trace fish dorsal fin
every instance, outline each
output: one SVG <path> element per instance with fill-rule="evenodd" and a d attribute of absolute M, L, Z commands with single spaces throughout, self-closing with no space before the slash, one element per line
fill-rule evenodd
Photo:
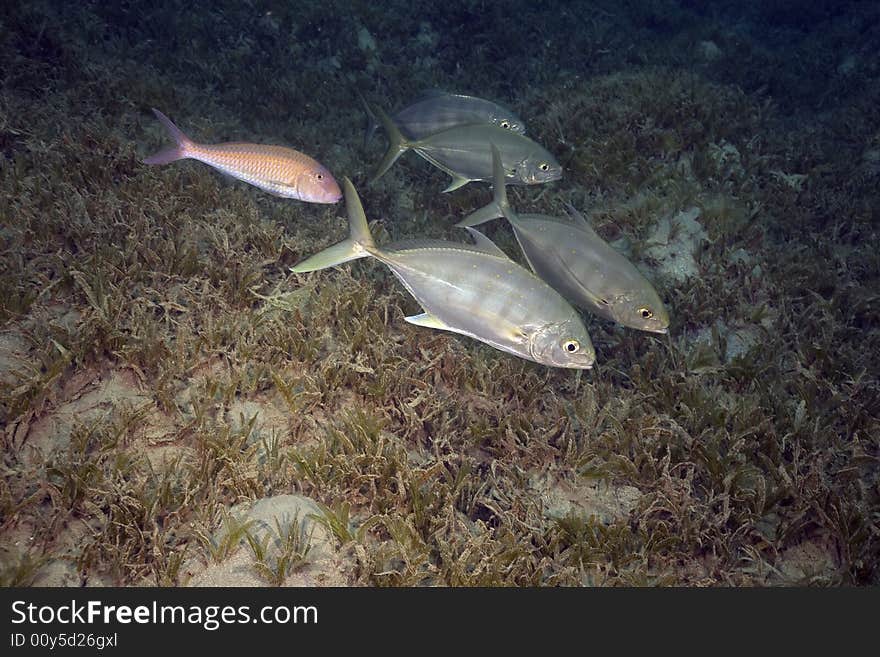
<path fill-rule="evenodd" d="M 494 244 L 494 242 L 479 231 L 469 227 L 465 227 L 475 241 L 475 244 L 480 250 L 492 255 L 509 259 L 506 253 Z"/>
<path fill-rule="evenodd" d="M 421 92 L 417 97 L 415 102 L 422 100 L 444 96 L 457 96 L 461 94 L 454 94 L 450 92 L 444 90 L 438 89 L 426 89 Z"/>
<path fill-rule="evenodd" d="M 443 191 L 443 193 L 451 192 L 460 188 L 469 183 L 471 181 L 468 179 L 451 173 L 452 179 L 447 187 Z"/>
<path fill-rule="evenodd" d="M 429 313 L 425 312 L 420 314 L 405 317 L 406 321 L 414 325 L 441 330 L 451 331 L 450 327 L 434 316 Z"/>

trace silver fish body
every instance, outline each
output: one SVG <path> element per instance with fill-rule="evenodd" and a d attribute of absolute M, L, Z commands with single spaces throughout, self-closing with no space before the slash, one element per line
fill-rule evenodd
<path fill-rule="evenodd" d="M 431 91 L 425 93 L 413 103 L 394 114 L 393 118 L 394 122 L 406 137 L 417 140 L 456 126 L 471 124 L 483 124 L 494 125 L 521 134 L 525 134 L 525 123 L 510 110 L 494 102 L 473 96 L 437 91 Z M 379 125 L 375 123 L 373 129 Z"/>
<path fill-rule="evenodd" d="M 407 139 L 388 116 L 379 109 L 378 113 L 389 139 L 389 147 L 372 180 L 376 180 L 388 170 L 402 153 L 411 149 L 437 167 L 452 176 L 452 181 L 445 191 L 452 191 L 472 181 L 488 181 L 493 179 L 493 164 L 491 150 L 493 145 L 500 151 L 506 183 L 530 185 L 551 182 L 562 177 L 562 168 L 551 153 L 538 143 L 521 134 L 494 125 L 476 124 L 456 126 L 417 140 Z"/>
<path fill-rule="evenodd" d="M 524 135 L 526 126 L 523 120 L 507 108 L 491 101 L 468 95 L 432 90 L 424 93 L 412 103 L 394 114 L 392 120 L 406 138 L 416 140 L 424 138 L 430 135 L 459 125 L 476 124 L 494 125 Z M 364 139 L 364 145 L 368 144 L 379 125 L 377 118 L 362 96 L 361 98 L 370 120 Z"/>
<path fill-rule="evenodd" d="M 574 208 L 569 208 L 571 220 L 536 214 L 517 214 L 510 208 L 499 170 L 496 180 L 493 203 L 459 222 L 459 226 L 473 226 L 503 215 L 511 225 L 520 246 L 534 272 L 574 304 L 628 327 L 659 333 L 667 333 L 669 316 L 658 294 L 651 284 L 628 259 L 605 242 Z"/>
<path fill-rule="evenodd" d="M 478 231 L 470 231 L 477 243 L 472 245 L 440 241 L 407 241 L 380 248 L 373 243 L 359 199 L 349 180 L 345 179 L 344 188 L 351 229 L 349 239 L 322 251 L 291 269 L 299 273 L 333 266 L 352 259 L 373 256 L 388 266 L 394 274 L 423 307 L 425 313 L 406 318 L 410 323 L 466 335 L 501 350 L 544 365 L 580 369 L 590 368 L 596 359 L 593 345 L 578 313 L 565 299 L 532 273 L 515 263 Z"/>

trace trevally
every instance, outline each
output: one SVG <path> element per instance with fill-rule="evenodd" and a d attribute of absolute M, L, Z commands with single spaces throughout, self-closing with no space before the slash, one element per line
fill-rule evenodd
<path fill-rule="evenodd" d="M 424 313 L 406 318 L 411 324 L 459 333 L 476 339 L 508 353 L 548 366 L 581 369 L 591 368 L 595 360 L 594 348 L 579 314 L 564 298 L 536 276 L 511 260 L 487 238 L 477 231 L 469 229 L 476 243 L 472 245 L 436 240 L 403 241 L 380 248 L 374 243 L 358 194 L 349 179 L 345 178 L 343 183 L 350 228 L 349 238 L 314 255 L 290 269 L 297 273 L 313 271 L 371 255 L 384 263 L 423 307 Z"/>
<path fill-rule="evenodd" d="M 385 112 L 377 108 L 377 113 L 389 139 L 389 147 L 371 182 L 375 181 L 385 173 L 405 151 L 413 150 L 435 166 L 452 176 L 452 181 L 444 191 L 452 191 L 472 181 L 490 181 L 493 177 L 493 162 L 490 148 L 494 144 L 500 152 L 507 184 L 541 184 L 561 178 L 562 168 L 549 151 L 526 136 L 495 125 L 475 124 L 456 126 L 419 139 L 407 139 Z"/>
<path fill-rule="evenodd" d="M 417 100 L 395 113 L 391 118 L 402 134 L 409 139 L 421 139 L 430 135 L 459 125 L 476 124 L 494 125 L 521 134 L 525 133 L 525 123 L 510 110 L 494 102 L 473 96 L 435 90 L 423 93 Z M 371 119 L 365 138 L 365 144 L 369 141 L 378 126 L 378 121 L 365 101 L 363 102 Z"/>
<path fill-rule="evenodd" d="M 472 227 L 503 215 L 510 224 L 529 264 L 535 273 L 574 304 L 628 327 L 658 333 L 667 333 L 669 316 L 659 296 L 651 284 L 630 261 L 603 240 L 588 224 L 582 215 L 569 205 L 571 221 L 544 215 L 514 213 L 508 202 L 502 166 L 497 149 L 492 149 L 495 169 L 494 197 L 492 202 L 459 222 L 457 226 Z"/>

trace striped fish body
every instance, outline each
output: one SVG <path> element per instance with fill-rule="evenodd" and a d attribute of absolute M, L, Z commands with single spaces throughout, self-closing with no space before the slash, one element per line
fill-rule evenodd
<path fill-rule="evenodd" d="M 319 203 L 334 203 L 341 199 L 341 192 L 321 183 L 325 182 L 336 184 L 330 172 L 311 157 L 288 147 L 235 142 L 208 145 L 194 144 L 186 150 L 186 157 L 202 162 L 226 174 L 278 196 Z"/>
<path fill-rule="evenodd" d="M 182 159 L 193 159 L 204 163 L 226 174 L 278 196 L 316 203 L 337 203 L 342 195 L 338 185 L 329 170 L 311 157 L 288 147 L 238 142 L 215 144 L 200 144 L 191 140 L 162 113 L 154 109 L 153 111 L 176 141 L 176 146 L 144 159 L 145 164 L 164 164 Z"/>

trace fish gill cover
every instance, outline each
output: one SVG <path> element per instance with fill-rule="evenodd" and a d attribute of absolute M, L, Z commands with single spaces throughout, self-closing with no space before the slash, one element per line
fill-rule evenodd
<path fill-rule="evenodd" d="M 569 3 L 395 2 L 0 2 L 0 434 L 4 447 L 0 510 L 0 581 L 5 585 L 199 584 L 498 585 L 878 585 L 880 447 L 878 193 L 880 186 L 880 6 L 865 2 L 586 1 Z M 642 333 L 585 314 L 597 354 L 596 366 L 584 374 L 542 367 L 469 340 L 401 321 L 421 311 L 381 264 L 365 260 L 314 275 L 294 275 L 288 268 L 346 236 L 341 207 L 278 199 L 191 162 L 148 168 L 140 160 L 168 142 L 149 108 L 161 108 L 198 140 L 288 144 L 355 182 L 379 245 L 414 237 L 461 240 L 455 223 L 491 200 L 489 185 L 477 182 L 443 195 L 447 174 L 408 154 L 371 187 L 365 184 L 385 148 L 378 137 L 364 147 L 365 117 L 358 94 L 392 112 L 435 89 L 483 97 L 513 111 L 565 170 L 562 179 L 546 185 L 507 189 L 516 212 L 564 216 L 567 202 L 651 280 L 670 312 L 669 336 Z M 506 221 L 483 225 L 490 239 L 524 265 Z"/>

